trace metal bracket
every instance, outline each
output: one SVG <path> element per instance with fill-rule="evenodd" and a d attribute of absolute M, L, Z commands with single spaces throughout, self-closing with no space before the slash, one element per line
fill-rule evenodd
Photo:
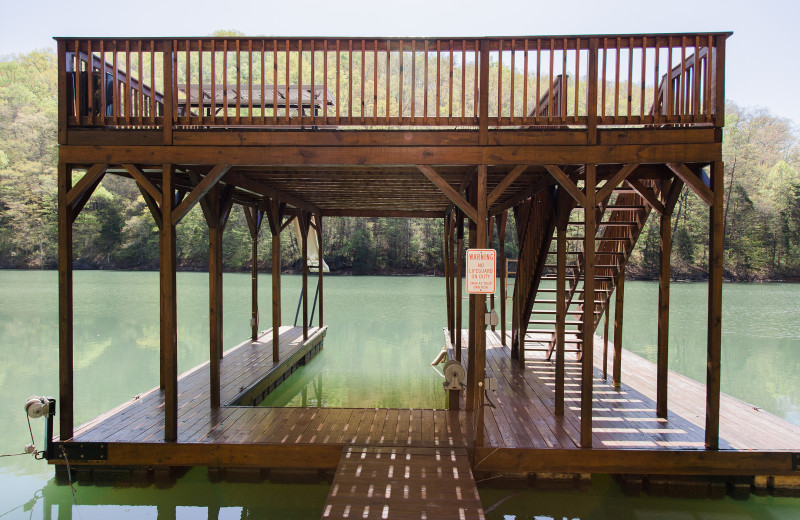
<path fill-rule="evenodd" d="M 63 442 L 59 443 L 54 443 L 53 456 L 53 460 L 63 460 L 65 452 L 70 463 L 78 463 L 84 461 L 106 461 L 108 457 L 108 447 L 107 443 L 88 442 Z"/>
<path fill-rule="evenodd" d="M 800 453 L 792 453 L 792 470 L 795 471 L 800 471 Z"/>

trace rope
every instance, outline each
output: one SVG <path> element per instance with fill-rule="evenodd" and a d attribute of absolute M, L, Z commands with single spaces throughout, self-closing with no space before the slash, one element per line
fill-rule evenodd
<path fill-rule="evenodd" d="M 60 448 L 62 455 L 64 458 L 68 475 L 68 484 L 71 490 L 74 502 L 76 507 L 78 506 L 76 495 L 76 491 L 73 483 L 71 474 L 71 470 L 66 451 L 63 445 L 61 445 Z"/>

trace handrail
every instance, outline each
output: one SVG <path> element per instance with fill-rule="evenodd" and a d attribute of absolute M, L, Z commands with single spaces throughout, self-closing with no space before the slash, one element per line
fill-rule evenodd
<path fill-rule="evenodd" d="M 722 125 L 717 115 L 724 109 L 724 44 L 730 33 L 696 33 L 684 34 L 496 37 L 488 38 L 286 38 L 215 37 L 191 38 L 56 38 L 66 67 L 60 76 L 66 84 L 72 77 L 73 87 L 60 89 L 64 128 L 88 127 L 165 128 L 165 135 L 171 135 L 171 128 L 225 127 L 490 128 L 572 127 L 681 124 L 690 125 Z M 279 102 L 282 88 L 304 93 L 299 103 Z M 100 88 L 99 78 L 88 81 L 89 72 L 113 79 L 113 87 Z M 480 96 L 480 85 L 488 85 L 488 92 Z"/>

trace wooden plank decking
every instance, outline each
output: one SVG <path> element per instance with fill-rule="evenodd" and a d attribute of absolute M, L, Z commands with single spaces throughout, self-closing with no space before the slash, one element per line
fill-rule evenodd
<path fill-rule="evenodd" d="M 322 518 L 396 519 L 401 518 L 456 520 L 484 519 L 483 510 L 471 469 L 466 448 L 398 448 L 354 446 L 345 448 L 335 475 Z"/>
<path fill-rule="evenodd" d="M 468 430 L 463 413 L 440 410 L 305 408 L 273 408 L 254 406 L 224 406 L 247 393 L 247 389 L 259 381 L 270 380 L 271 374 L 287 370 L 287 364 L 313 348 L 325 329 L 311 328 L 308 342 L 302 341 L 302 327 L 280 327 L 281 363 L 272 363 L 271 329 L 262 334 L 257 342 L 247 341 L 226 352 L 221 364 L 222 406 L 215 409 L 210 406 L 208 386 L 209 382 L 207 362 L 183 374 L 179 379 L 179 426 L 177 443 L 164 443 L 163 438 L 163 392 L 157 388 L 139 396 L 77 428 L 72 443 L 108 443 L 108 458 L 102 463 L 112 465 L 183 465 L 336 468 L 343 446 L 358 445 L 404 447 L 466 447 Z"/>
<path fill-rule="evenodd" d="M 669 372 L 669 414 L 667 418 L 657 418 L 655 411 L 655 365 L 628 351 L 623 351 L 622 388 L 614 389 L 610 380 L 604 381 L 600 369 L 603 348 L 596 348 L 594 375 L 593 422 L 593 449 L 580 450 L 580 363 L 568 359 L 566 366 L 565 395 L 565 414 L 561 417 L 554 415 L 555 363 L 545 360 L 543 354 L 530 356 L 523 371 L 511 360 L 509 348 L 501 345 L 499 332 L 487 332 L 487 377 L 497 377 L 498 389 L 489 397 L 497 408 L 485 407 L 486 446 L 476 449 L 476 461 L 486 460 L 478 468 L 489 471 L 511 470 L 554 471 L 657 472 L 697 474 L 753 474 L 771 469 L 771 474 L 792 473 L 791 452 L 800 451 L 800 427 L 723 393 L 721 411 L 720 448 L 719 452 L 704 450 L 704 420 L 705 386 L 677 373 Z M 517 452 L 516 461 L 508 466 L 512 453 Z M 465 330 L 462 344 L 468 344 Z"/>

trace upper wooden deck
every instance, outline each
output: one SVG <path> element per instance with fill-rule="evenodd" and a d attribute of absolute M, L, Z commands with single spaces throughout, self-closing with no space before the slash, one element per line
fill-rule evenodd
<path fill-rule="evenodd" d="M 721 158 L 721 128 L 724 118 L 724 46 L 728 33 L 409 39 L 339 38 L 58 38 L 60 162 L 74 166 L 104 164 L 109 172 L 130 176 L 124 164 L 136 164 L 156 186 L 162 164 L 177 165 L 178 186 L 193 187 L 188 169 L 203 177 L 209 165 L 229 165 L 223 183 L 235 187 L 237 202 L 254 205 L 265 196 L 281 199 L 292 207 L 328 216 L 441 216 L 452 202 L 440 187 L 422 180 L 418 165 L 437 166 L 437 174 L 457 192 L 475 165 L 488 165 L 488 192 L 501 187 L 489 205 L 490 215 L 508 209 L 553 180 L 541 164 L 707 164 Z M 516 165 L 527 165 L 524 172 L 499 184 Z M 649 175 L 669 175 L 654 167 Z"/>

